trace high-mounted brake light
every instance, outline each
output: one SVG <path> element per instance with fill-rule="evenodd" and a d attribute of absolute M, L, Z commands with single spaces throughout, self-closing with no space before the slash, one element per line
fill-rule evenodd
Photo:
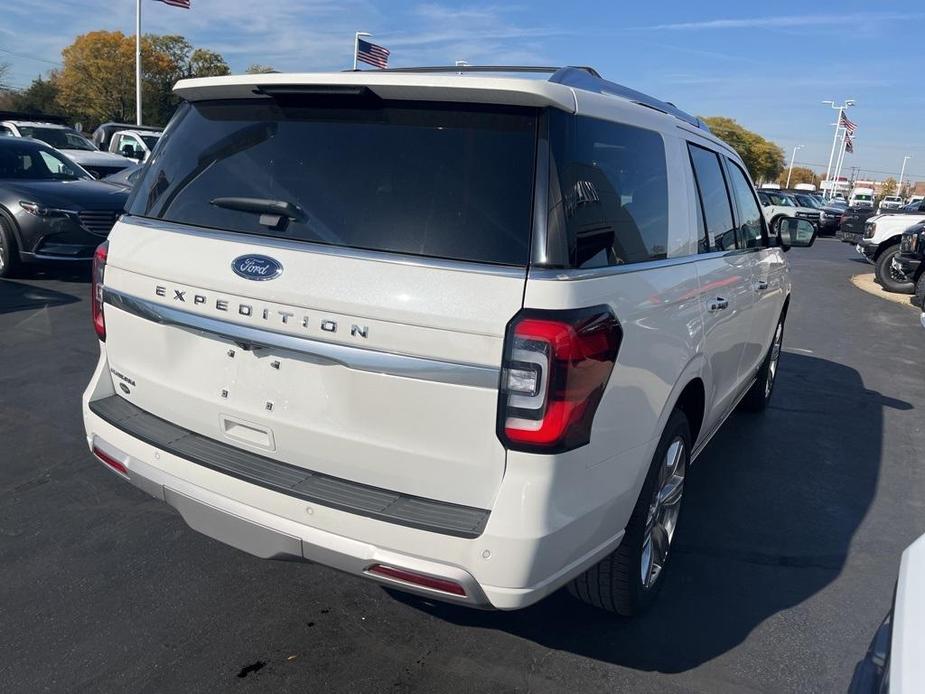
<path fill-rule="evenodd" d="M 95 331 L 100 341 L 106 341 L 106 330 L 103 303 L 103 282 L 108 253 L 108 240 L 98 246 L 94 254 L 92 271 L 91 298 L 92 318 Z"/>
<path fill-rule="evenodd" d="M 585 309 L 554 311 L 524 309 L 512 320 L 507 329 L 501 387 L 499 395 L 498 436 L 507 449 L 550 453 L 570 450 L 588 444 L 595 413 L 611 373 L 622 340 L 622 328 L 608 306 L 599 306 Z"/>

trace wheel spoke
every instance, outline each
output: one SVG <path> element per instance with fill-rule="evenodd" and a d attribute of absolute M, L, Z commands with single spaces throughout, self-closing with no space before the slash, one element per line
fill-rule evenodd
<path fill-rule="evenodd" d="M 658 469 L 657 485 L 650 502 L 644 531 L 640 567 L 640 577 L 644 587 L 649 588 L 656 582 L 666 561 L 676 525 L 682 496 L 686 472 L 686 454 L 684 440 L 679 437 L 672 441 L 665 452 Z"/>

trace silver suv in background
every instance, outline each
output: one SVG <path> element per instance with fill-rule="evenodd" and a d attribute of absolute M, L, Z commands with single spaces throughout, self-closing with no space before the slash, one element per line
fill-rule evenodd
<path fill-rule="evenodd" d="M 669 104 L 605 80 L 590 68 L 450 68 L 321 74 L 267 74 L 185 80 L 175 87 L 183 102 L 136 186 L 125 215 L 96 255 L 92 296 L 101 359 L 82 400 L 88 445 L 109 470 L 177 509 L 191 527 L 261 558 L 310 560 L 399 589 L 464 605 L 508 609 L 525 607 L 565 585 L 582 601 L 622 614 L 637 614 L 650 604 L 664 581 L 691 465 L 736 406 L 763 411 L 773 393 L 792 292 L 785 250 L 812 244 L 816 232 L 808 222 L 789 218 L 772 237 L 740 156 L 694 118 Z"/>

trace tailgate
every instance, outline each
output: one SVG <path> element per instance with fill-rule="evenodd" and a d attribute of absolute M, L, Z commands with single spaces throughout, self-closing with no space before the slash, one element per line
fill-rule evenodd
<path fill-rule="evenodd" d="M 339 252 L 295 242 L 262 240 L 258 248 L 247 235 L 209 233 L 127 218 L 112 231 L 106 276 L 107 353 L 116 391 L 140 408 L 193 432 L 306 469 L 375 487 L 480 508 L 490 508 L 504 471 L 505 451 L 496 437 L 497 387 L 505 325 L 521 306 L 526 271 L 514 268 L 453 267 L 453 263 L 415 263 L 380 254 Z M 253 282 L 231 271 L 234 260 L 257 251 L 279 263 L 284 271 L 272 281 Z"/>

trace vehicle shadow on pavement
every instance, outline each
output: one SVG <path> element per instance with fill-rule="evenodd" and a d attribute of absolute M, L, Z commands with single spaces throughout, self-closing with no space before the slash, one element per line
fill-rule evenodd
<path fill-rule="evenodd" d="M 507 632 L 554 649 L 640 670 L 676 673 L 690 670 L 738 646 L 761 622 L 818 594 L 841 573 L 853 535 L 872 503 L 880 471 L 884 408 L 911 409 L 912 405 L 866 389 L 857 370 L 831 361 L 787 352 L 771 406 L 764 415 L 734 414 L 692 468 L 672 561 L 660 597 L 650 612 L 638 619 L 623 619 L 586 606 L 561 591 L 531 608 L 514 613 L 479 612 L 402 596 L 401 601 L 453 623 Z"/>
<path fill-rule="evenodd" d="M 69 294 L 53 290 L 34 284 L 29 284 L 6 280 L 0 280 L 0 314 L 11 313 L 19 311 L 40 309 L 72 303 L 80 301 L 79 297 Z"/>

